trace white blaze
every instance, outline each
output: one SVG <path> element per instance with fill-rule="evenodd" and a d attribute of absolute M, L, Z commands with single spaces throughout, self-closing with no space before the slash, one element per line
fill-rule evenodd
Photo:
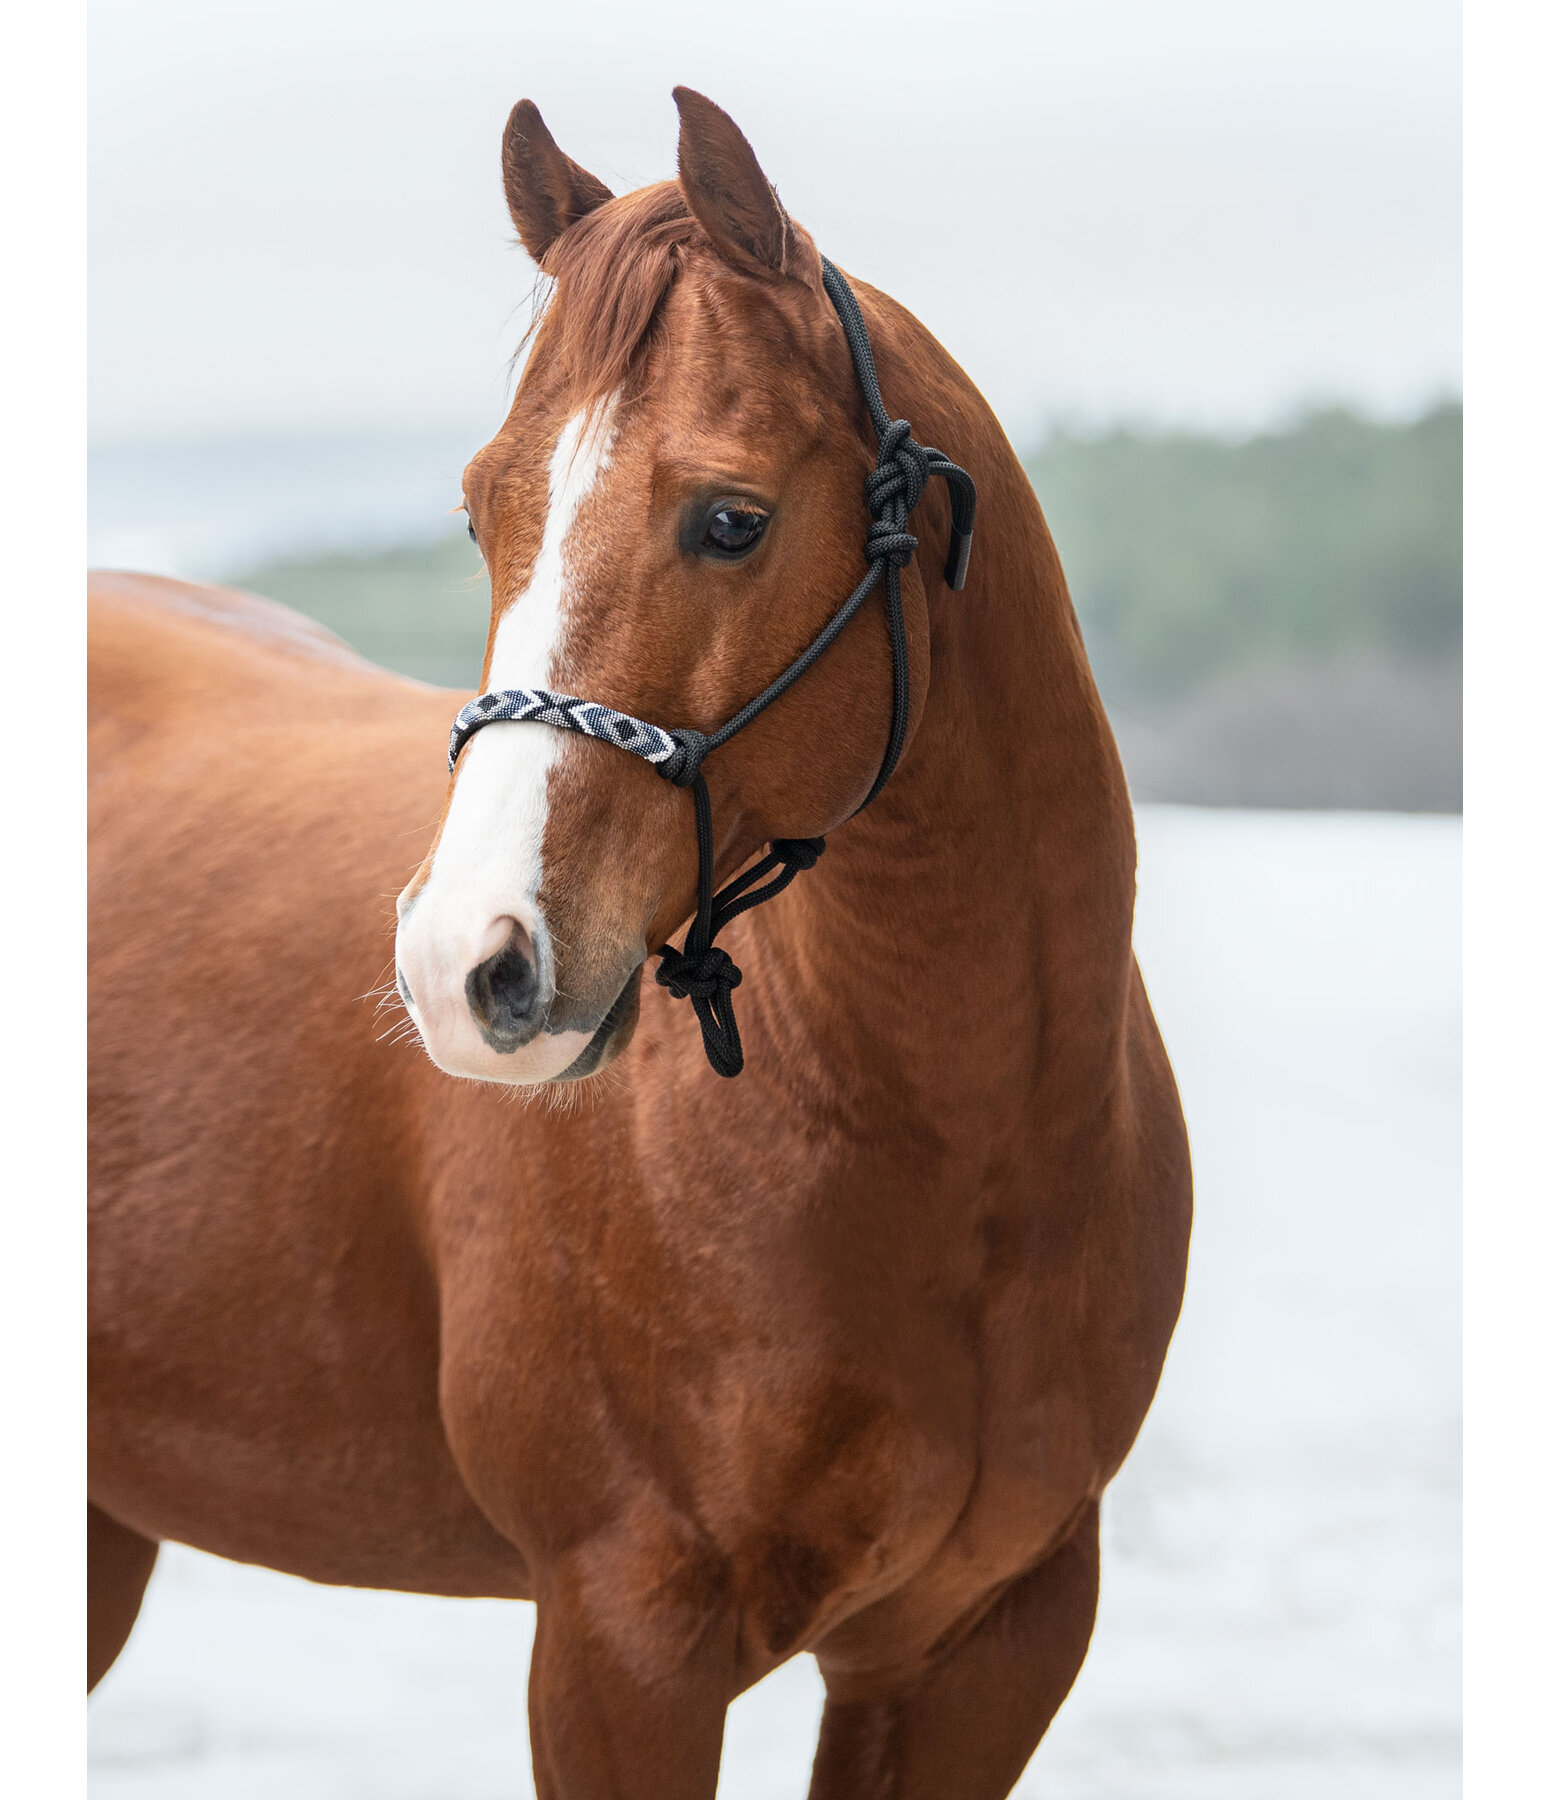
<path fill-rule="evenodd" d="M 542 988 L 552 992 L 552 952 L 537 906 L 550 771 L 565 751 L 568 734 L 547 725 L 500 723 L 477 732 L 462 750 L 452 796 L 429 877 L 399 929 L 399 958 L 414 994 L 416 1016 L 434 1058 L 445 1068 L 467 1059 L 448 1048 L 451 1037 L 467 1044 L 474 1061 L 499 1063 L 487 1073 L 534 1080 L 544 1075 L 519 1075 L 513 1064 L 529 1061 L 529 1051 L 498 1059 L 484 1049 L 465 1005 L 464 986 L 468 973 L 499 948 L 515 918 L 532 936 Z M 562 429 L 549 465 L 547 518 L 528 586 L 502 613 L 492 649 L 488 689 L 553 688 L 567 625 L 570 539 L 578 513 L 609 461 L 614 435 L 612 400 L 574 416 Z M 578 1043 L 549 1074 L 568 1064 L 585 1044 L 583 1033 L 564 1033 Z M 539 1039 L 529 1050 L 547 1063 L 543 1045 L 562 1051 L 560 1039 Z M 487 1072 L 459 1066 L 453 1073 Z"/>

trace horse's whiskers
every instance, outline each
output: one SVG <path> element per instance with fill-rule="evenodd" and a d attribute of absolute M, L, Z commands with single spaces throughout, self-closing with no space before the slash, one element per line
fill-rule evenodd
<path fill-rule="evenodd" d="M 396 960 L 388 964 L 378 983 L 356 998 L 361 1001 L 376 999 L 379 1008 L 398 994 Z"/>

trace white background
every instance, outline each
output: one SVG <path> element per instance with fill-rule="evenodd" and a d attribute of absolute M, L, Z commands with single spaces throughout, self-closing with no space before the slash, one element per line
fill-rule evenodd
<path fill-rule="evenodd" d="M 701 88 L 737 118 L 788 205 L 840 265 L 878 282 L 918 313 L 972 374 L 1018 439 L 1053 417 L 1255 424 L 1321 396 L 1410 410 L 1460 381 L 1458 11 L 1446 0 L 1031 0 L 889 0 L 871 5 L 799 0 L 753 10 L 672 0 L 534 4 L 534 0 L 98 0 L 92 11 L 92 417 L 100 439 L 383 424 L 394 428 L 495 420 L 533 271 L 512 243 L 500 190 L 498 144 L 507 111 L 523 95 L 535 99 L 563 149 L 619 191 L 675 172 L 675 82 Z"/>

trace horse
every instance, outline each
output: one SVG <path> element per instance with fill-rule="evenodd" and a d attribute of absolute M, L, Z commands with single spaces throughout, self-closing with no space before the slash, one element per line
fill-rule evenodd
<path fill-rule="evenodd" d="M 702 764 L 712 874 L 732 878 L 773 842 L 826 841 L 778 900 L 728 921 L 746 1064 L 734 1080 L 704 1059 L 696 1013 L 642 974 L 702 899 L 691 795 L 612 742 L 530 719 L 490 723 L 446 772 L 445 732 L 466 697 L 376 669 L 323 629 L 255 596 L 146 576 L 102 574 L 92 584 L 90 1682 L 119 1654 L 163 1539 L 325 1583 L 537 1602 L 528 1698 L 535 1783 L 542 1800 L 709 1800 L 730 1701 L 792 1655 L 814 1653 L 827 1694 L 809 1791 L 816 1800 L 989 1800 L 1009 1793 L 1076 1677 L 1095 1621 L 1100 1501 L 1149 1409 L 1182 1299 L 1192 1197 L 1178 1093 L 1132 952 L 1135 850 L 1128 792 L 1044 517 L 1014 451 L 974 383 L 901 305 L 855 282 L 882 394 L 978 484 L 979 519 L 962 592 L 949 583 L 950 495 L 928 482 L 907 537 L 884 533 L 892 606 L 880 584 L 802 676 Z M 868 568 L 874 430 L 815 242 L 786 212 L 737 125 L 706 98 L 679 88 L 679 176 L 618 197 L 561 151 L 530 101 L 513 109 L 502 144 L 503 188 L 519 238 L 549 284 L 507 419 L 465 471 L 464 500 L 492 587 L 484 688 L 575 696 L 704 740 L 808 647 Z M 909 675 L 896 735 L 890 639 Z"/>

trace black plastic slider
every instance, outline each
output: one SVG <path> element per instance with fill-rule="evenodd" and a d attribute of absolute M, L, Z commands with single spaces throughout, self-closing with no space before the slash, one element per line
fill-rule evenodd
<path fill-rule="evenodd" d="M 955 526 L 951 532 L 945 578 L 950 591 L 961 592 L 966 585 L 973 535 L 972 531 L 961 532 Z"/>

